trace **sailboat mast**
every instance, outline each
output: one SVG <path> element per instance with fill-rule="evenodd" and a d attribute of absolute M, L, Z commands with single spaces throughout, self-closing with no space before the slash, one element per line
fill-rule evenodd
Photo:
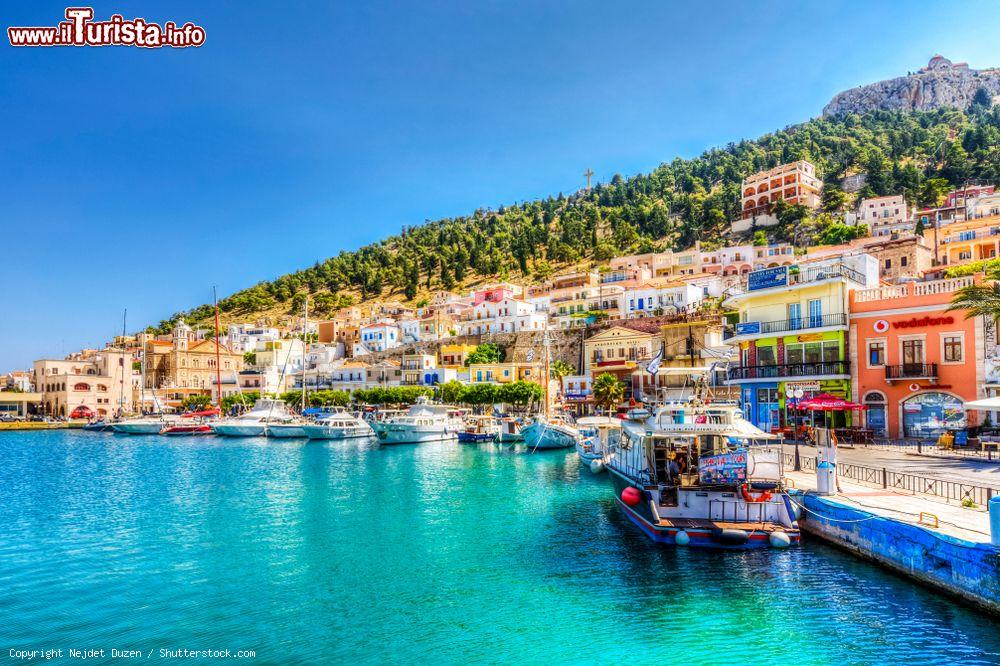
<path fill-rule="evenodd" d="M 306 395 L 307 391 L 306 384 L 306 351 L 308 347 L 307 339 L 308 333 L 308 296 L 306 296 L 304 305 L 303 328 L 303 352 L 301 376 L 302 383 L 301 398 L 301 411 L 304 412 L 306 405 Z"/>
<path fill-rule="evenodd" d="M 544 414 L 547 422 L 550 416 L 550 398 L 549 394 L 550 388 L 550 343 L 548 323 L 546 319 L 546 323 L 543 340 L 543 345 L 545 349 L 545 358 L 543 378 L 544 400 Z"/>
<path fill-rule="evenodd" d="M 124 413 L 125 387 L 125 374 L 126 370 L 125 361 L 125 354 L 126 348 L 125 344 L 126 328 L 127 308 L 124 308 L 123 315 L 122 334 L 120 348 L 122 354 L 121 359 L 121 364 L 120 368 L 121 374 L 119 407 L 119 417 Z M 127 368 L 131 371 L 131 362 Z"/>
<path fill-rule="evenodd" d="M 221 372 L 221 356 L 219 336 L 219 313 L 216 287 L 213 286 L 214 317 L 215 329 L 216 363 L 216 383 L 218 402 L 218 408 L 221 413 L 222 407 L 222 395 Z"/>

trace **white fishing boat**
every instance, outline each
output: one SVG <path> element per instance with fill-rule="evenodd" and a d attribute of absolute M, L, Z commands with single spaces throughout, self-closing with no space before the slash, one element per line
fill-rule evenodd
<path fill-rule="evenodd" d="M 615 490 L 616 503 L 627 518 L 655 542 L 727 549 L 740 549 L 771 546 L 784 547 L 799 542 L 798 512 L 783 488 L 783 458 L 779 437 L 763 432 L 747 421 L 735 402 L 713 402 L 697 396 L 686 402 L 665 403 L 650 410 L 633 409 L 622 423 L 621 440 L 609 450 L 604 460 Z"/>
<path fill-rule="evenodd" d="M 458 441 L 462 443 L 476 443 L 493 442 L 497 440 L 501 432 L 501 427 L 499 422 L 494 416 L 488 415 L 467 415 L 464 419 L 464 426 L 458 434 Z"/>
<path fill-rule="evenodd" d="M 272 423 L 278 424 L 288 420 L 292 417 L 283 401 L 269 398 L 262 398 L 257 400 L 252 409 L 244 414 L 219 420 L 212 425 L 213 432 L 218 435 L 233 437 L 244 437 L 265 436 L 267 426 Z"/>
<path fill-rule="evenodd" d="M 591 416 L 578 419 L 576 423 L 580 436 L 576 444 L 576 451 L 582 463 L 588 466 L 596 473 L 604 470 L 604 463 L 610 451 L 616 448 L 621 439 L 622 421 L 618 418 L 606 416 Z"/>
<path fill-rule="evenodd" d="M 453 440 L 457 439 L 457 435 L 462 429 L 462 422 L 458 417 L 459 411 L 454 407 L 432 404 L 423 396 L 403 414 L 384 421 L 377 421 L 371 425 L 382 444 L 420 443 Z"/>
<path fill-rule="evenodd" d="M 522 422 L 519 418 L 509 417 L 504 417 L 499 420 L 499 432 L 497 437 L 497 441 L 502 444 L 514 444 L 524 442 L 521 432 L 523 426 Z"/>
<path fill-rule="evenodd" d="M 309 439 L 324 440 L 334 440 L 369 437 L 375 435 L 374 431 L 367 421 L 360 417 L 341 411 L 326 415 L 309 424 L 303 426 L 304 433 Z"/>

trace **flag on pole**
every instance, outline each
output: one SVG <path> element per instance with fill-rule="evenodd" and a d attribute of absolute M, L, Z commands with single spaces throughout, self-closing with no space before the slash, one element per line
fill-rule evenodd
<path fill-rule="evenodd" d="M 535 352 L 534 348 L 530 348 L 526 356 L 526 362 L 530 363 L 533 362 L 534 358 L 534 354 Z"/>
<path fill-rule="evenodd" d="M 649 362 L 646 367 L 647 372 L 652 375 L 656 375 L 661 363 L 663 356 L 664 350 L 662 344 L 660 349 L 657 353 Z"/>

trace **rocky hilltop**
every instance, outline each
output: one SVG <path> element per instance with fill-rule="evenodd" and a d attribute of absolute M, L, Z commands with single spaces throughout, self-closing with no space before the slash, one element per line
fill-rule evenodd
<path fill-rule="evenodd" d="M 823 116 L 835 116 L 850 113 L 864 113 L 876 110 L 929 110 L 942 107 L 968 108 L 977 92 L 982 88 L 995 102 L 1000 96 L 1000 70 L 995 69 L 979 70 L 970 69 L 966 63 L 954 63 L 939 55 L 935 55 L 925 68 L 920 69 L 917 73 L 851 89 L 838 94 L 823 109 Z"/>

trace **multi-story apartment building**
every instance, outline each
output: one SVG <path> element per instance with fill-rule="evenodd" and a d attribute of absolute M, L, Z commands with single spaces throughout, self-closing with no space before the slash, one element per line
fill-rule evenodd
<path fill-rule="evenodd" d="M 924 231 L 923 236 L 926 245 L 936 246 L 937 264 L 951 265 L 996 258 L 1000 249 L 1000 218 L 991 216 L 952 224 L 942 229 L 929 229 Z"/>
<path fill-rule="evenodd" d="M 799 160 L 748 176 L 742 182 L 741 219 L 732 223 L 732 231 L 737 232 L 745 231 L 754 226 L 772 226 L 778 223 L 772 212 L 772 206 L 781 199 L 791 204 L 801 204 L 813 209 L 819 208 L 822 183 L 816 176 L 814 167 L 809 161 Z"/>
<path fill-rule="evenodd" d="M 806 416 L 788 408 L 786 398 L 797 391 L 807 396 L 824 392 L 846 398 L 850 396 L 850 366 L 846 341 L 848 326 L 848 291 L 854 288 L 870 288 L 878 285 L 878 268 L 874 258 L 864 253 L 760 270 L 748 274 L 746 289 L 729 297 L 725 305 L 738 311 L 739 319 L 734 336 L 726 342 L 738 348 L 739 363 L 728 370 L 727 383 L 740 387 L 741 402 L 747 419 L 766 430 L 802 422 Z"/>
<path fill-rule="evenodd" d="M 980 196 L 969 200 L 967 206 L 967 220 L 977 219 L 985 217 L 1000 217 L 1000 194 L 992 193 Z"/>
<path fill-rule="evenodd" d="M 483 301 L 473 307 L 468 314 L 468 318 L 457 323 L 461 335 L 477 335 L 528 331 L 544 329 L 547 315 L 537 310 L 535 304 L 527 301 L 511 298 L 506 298 L 499 301 Z"/>
<path fill-rule="evenodd" d="M 890 195 L 879 197 L 864 199 L 860 202 L 857 214 L 857 222 L 868 226 L 871 235 L 876 237 L 897 235 L 914 230 L 915 224 L 910 208 L 902 195 Z"/>
<path fill-rule="evenodd" d="M 621 284 L 601 284 L 597 286 L 591 286 L 568 288 L 549 293 L 549 312 L 557 328 L 569 328 L 580 327 L 593 323 L 600 315 L 614 318 L 622 316 L 625 290 Z"/>
<path fill-rule="evenodd" d="M 132 366 L 132 355 L 129 351 L 107 349 L 95 352 L 91 350 L 86 353 L 76 354 L 64 359 L 42 359 L 34 362 L 33 379 L 36 391 L 41 394 L 41 408 L 44 413 L 53 416 L 69 417 L 77 410 L 78 418 L 81 413 L 110 417 L 121 410 L 128 412 L 135 410 L 133 396 L 135 381 Z"/>
<path fill-rule="evenodd" d="M 950 300 L 959 289 L 982 281 L 982 273 L 974 276 L 928 281 L 917 281 L 853 291 L 850 296 L 851 399 L 864 405 L 864 423 L 881 436 L 934 439 L 948 428 L 961 428 L 967 425 L 963 403 L 987 396 L 984 387 L 987 377 L 987 353 L 996 349 L 996 330 L 980 317 L 966 318 L 964 311 L 949 311 Z M 977 412 L 968 412 L 972 419 Z"/>

